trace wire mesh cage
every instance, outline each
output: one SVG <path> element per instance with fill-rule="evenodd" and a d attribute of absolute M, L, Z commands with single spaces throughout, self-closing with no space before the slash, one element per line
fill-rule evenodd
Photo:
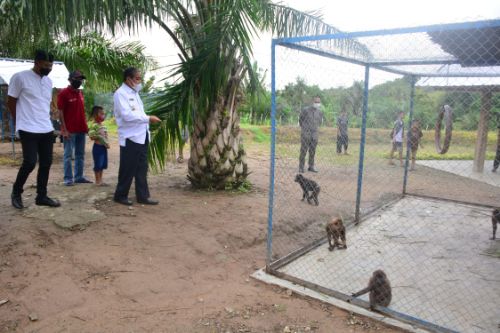
<path fill-rule="evenodd" d="M 280 39 L 274 40 L 272 47 L 272 123 L 271 168 L 267 253 L 267 271 L 295 282 L 434 331 L 497 332 L 499 327 L 500 289 L 500 244 L 494 233 L 500 217 L 500 172 L 496 170 L 500 163 L 500 19 L 433 26 Z"/>

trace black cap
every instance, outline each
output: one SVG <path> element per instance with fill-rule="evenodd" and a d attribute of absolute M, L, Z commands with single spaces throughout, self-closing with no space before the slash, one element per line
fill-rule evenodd
<path fill-rule="evenodd" d="M 86 79 L 86 78 L 80 70 L 76 70 L 72 72 L 69 75 L 69 79 Z"/>

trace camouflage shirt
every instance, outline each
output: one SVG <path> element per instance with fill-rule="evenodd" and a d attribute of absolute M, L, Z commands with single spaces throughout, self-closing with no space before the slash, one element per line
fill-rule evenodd
<path fill-rule="evenodd" d="M 301 136 L 317 138 L 318 136 L 318 129 L 322 122 L 323 117 L 323 113 L 318 109 L 312 106 L 304 108 L 301 112 L 299 119 L 299 124 L 301 128 Z"/>

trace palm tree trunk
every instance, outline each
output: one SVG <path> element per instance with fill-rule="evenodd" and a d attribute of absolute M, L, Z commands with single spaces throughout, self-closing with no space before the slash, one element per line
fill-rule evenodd
<path fill-rule="evenodd" d="M 240 119 L 236 109 L 236 100 L 234 92 L 227 100 L 220 98 L 219 102 L 213 108 L 206 120 L 198 117 L 195 122 L 194 130 L 191 137 L 190 144 L 191 152 L 188 164 L 188 178 L 194 187 L 201 188 L 225 189 L 229 187 L 237 187 L 245 181 L 248 175 L 248 169 L 245 151 L 243 147 L 241 133 L 239 125 Z"/>

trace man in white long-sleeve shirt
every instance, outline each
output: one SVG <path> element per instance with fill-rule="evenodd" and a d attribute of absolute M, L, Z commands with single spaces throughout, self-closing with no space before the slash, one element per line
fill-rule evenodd
<path fill-rule="evenodd" d="M 114 201 L 121 204 L 128 205 L 132 205 L 132 201 L 129 200 L 128 196 L 132 180 L 135 179 L 135 189 L 137 202 L 143 204 L 155 205 L 159 202 L 151 199 L 148 186 L 147 179 L 148 164 L 147 155 L 149 140 L 149 123 L 156 123 L 161 121 L 158 117 L 146 115 L 139 93 L 142 87 L 142 78 L 141 73 L 137 68 L 129 67 L 124 72 L 124 82 L 114 95 L 114 114 L 118 128 L 118 132 L 120 148 L 120 160 L 118 182 L 114 196 Z"/>

